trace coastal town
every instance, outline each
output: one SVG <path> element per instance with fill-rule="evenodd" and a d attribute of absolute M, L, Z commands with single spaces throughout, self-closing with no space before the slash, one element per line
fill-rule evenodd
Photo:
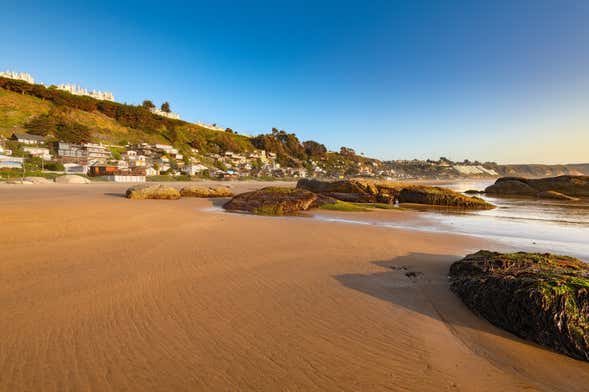
<path fill-rule="evenodd" d="M 200 178 L 226 180 L 239 179 L 258 179 L 262 180 L 312 178 L 339 179 L 359 177 L 398 181 L 419 179 L 440 180 L 463 178 L 495 178 L 501 176 L 552 176 L 566 174 L 578 175 L 589 172 L 587 165 L 501 165 L 494 162 L 456 161 L 443 157 L 437 159 L 383 160 L 367 157 L 349 147 L 341 147 L 335 151 L 328 150 L 325 145 L 311 140 L 301 142 L 295 134 L 273 128 L 271 133 L 249 136 L 213 123 L 184 121 L 165 101 L 158 107 L 150 100 L 146 100 L 140 105 L 119 104 L 112 92 L 83 88 L 72 82 L 49 86 L 37 83 L 32 75 L 24 72 L 0 71 L 0 91 L 3 95 L 5 121 L 0 126 L 0 180 L 29 176 L 53 177 L 60 174 L 74 174 L 102 181 L 131 182 L 187 180 Z M 32 106 L 37 110 L 36 114 L 15 115 L 28 112 Z M 48 108 L 46 101 L 53 102 Z"/>
<path fill-rule="evenodd" d="M 221 154 L 212 153 L 200 155 L 198 150 L 191 149 L 192 156 L 186 157 L 170 144 L 130 144 L 125 146 L 90 143 L 75 144 L 58 141 L 46 142 L 43 137 L 22 133 L 15 133 L 9 138 L 0 138 L 0 169 L 15 169 L 22 170 L 25 164 L 45 166 L 50 171 L 84 175 L 91 177 L 103 177 L 107 180 L 118 182 L 144 182 L 147 177 L 166 175 L 172 177 L 183 176 L 193 176 L 209 178 L 230 179 L 242 177 L 306 177 L 306 170 L 281 166 L 276 161 L 276 154 L 260 150 L 245 154 L 239 154 L 228 151 Z"/>
<path fill-rule="evenodd" d="M 22 173 L 32 173 L 49 175 L 62 173 L 86 176 L 96 180 L 120 182 L 143 182 L 151 180 L 184 180 L 196 178 L 227 180 L 244 179 L 265 179 L 331 178 L 336 179 L 359 177 L 392 180 L 473 178 L 493 178 L 503 175 L 522 175 L 533 169 L 539 174 L 553 175 L 566 174 L 583 174 L 587 169 L 584 165 L 547 167 L 497 165 L 496 163 L 471 161 L 455 162 L 443 157 L 437 160 L 402 160 L 382 161 L 371 159 L 345 160 L 340 153 L 328 153 L 324 156 L 304 162 L 299 166 L 282 165 L 278 161 L 277 153 L 259 149 L 247 152 L 222 151 L 214 153 L 191 148 L 187 151 L 181 151 L 171 144 L 157 143 L 133 143 L 122 145 L 95 143 L 74 143 L 47 139 L 43 137 L 22 132 L 16 132 L 8 137 L 0 136 L 0 178 L 16 177 Z M 357 156 L 353 150 L 346 149 L 345 155 Z"/>

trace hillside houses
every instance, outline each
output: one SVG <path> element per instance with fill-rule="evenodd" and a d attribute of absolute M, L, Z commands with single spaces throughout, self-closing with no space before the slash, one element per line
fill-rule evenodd
<path fill-rule="evenodd" d="M 41 136 L 28 134 L 26 133 L 13 133 L 10 139 L 19 143 L 27 145 L 36 145 L 43 144 L 45 141 L 43 137 Z"/>
<path fill-rule="evenodd" d="M 111 158 L 111 154 L 106 145 L 90 143 L 78 144 L 59 142 L 55 142 L 53 145 L 59 159 L 64 163 L 88 164 L 97 162 L 102 163 L 106 163 Z"/>
<path fill-rule="evenodd" d="M 124 176 L 145 176 L 168 175 L 174 176 L 183 175 L 210 177 L 224 179 L 251 177 L 298 178 L 309 176 L 325 176 L 330 174 L 322 166 L 321 162 L 306 162 L 304 166 L 294 167 L 281 166 L 275 153 L 259 149 L 243 152 L 224 151 L 217 153 L 201 153 L 198 149 L 188 148 L 181 151 L 173 145 L 162 143 L 139 143 L 123 145 L 112 145 L 97 143 L 71 143 L 60 141 L 45 142 L 44 137 L 18 133 L 11 136 L 11 141 L 20 144 L 19 150 L 27 157 L 36 157 L 61 165 L 66 173 L 100 176 L 113 181 L 124 180 Z M 374 167 L 368 164 L 358 165 L 357 172 L 362 175 L 375 176 Z M 9 165 L 14 168 L 19 164 L 11 159 Z"/>

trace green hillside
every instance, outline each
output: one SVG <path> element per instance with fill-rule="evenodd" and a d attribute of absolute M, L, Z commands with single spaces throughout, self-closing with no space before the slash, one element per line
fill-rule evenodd
<path fill-rule="evenodd" d="M 39 133 L 27 126 L 36 119 L 44 116 L 58 119 L 65 123 L 80 125 L 89 130 L 89 141 L 113 144 L 146 142 L 151 143 L 172 143 L 182 150 L 192 147 L 208 151 L 218 152 L 228 150 L 239 151 L 248 151 L 254 148 L 247 137 L 219 131 L 215 131 L 182 121 L 174 121 L 173 126 L 167 126 L 166 122 L 162 122 L 155 127 L 136 128 L 122 124 L 120 120 L 113 118 L 98 110 L 85 111 L 67 104 L 56 103 L 55 101 L 36 97 L 27 93 L 20 93 L 0 88 L 0 135 L 9 136 L 14 132 L 22 132 Z M 48 140 L 56 139 L 63 139 L 50 130 L 46 136 Z M 148 116 L 159 117 L 149 113 Z"/>
<path fill-rule="evenodd" d="M 313 141 L 300 141 L 295 134 L 276 129 L 269 133 L 256 136 L 252 138 L 240 135 L 231 130 L 223 131 L 216 131 L 188 122 L 160 116 L 153 113 L 145 107 L 98 100 L 90 97 L 74 95 L 56 88 L 0 77 L 0 135 L 8 136 L 15 132 L 24 132 L 44 136 L 48 141 L 57 140 L 76 143 L 85 142 L 97 142 L 114 145 L 124 145 L 128 143 L 161 143 L 172 144 L 187 156 L 191 156 L 193 149 L 198 149 L 200 155 L 208 153 L 222 153 L 228 151 L 239 153 L 260 149 L 277 154 L 277 160 L 282 166 L 310 168 L 318 164 L 328 173 L 335 176 L 355 174 L 360 166 L 373 160 L 356 155 L 352 149 L 343 148 L 339 153 L 328 152 L 324 145 Z"/>

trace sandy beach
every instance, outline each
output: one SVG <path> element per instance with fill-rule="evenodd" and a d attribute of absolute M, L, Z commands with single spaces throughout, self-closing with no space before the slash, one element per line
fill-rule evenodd
<path fill-rule="evenodd" d="M 557 354 L 502 331 L 472 314 L 448 289 L 447 274 L 449 265 L 469 252 L 495 245 L 475 237 L 322 221 L 306 218 L 274 218 L 225 213 L 214 209 L 218 200 L 184 199 L 177 201 L 128 200 L 122 197 L 127 185 L 105 183 L 85 185 L 0 185 L 0 391 L 480 391 L 585 391 L 589 383 L 589 364 Z M 416 212 L 384 211 L 356 214 L 395 214 L 395 219 L 419 219 Z M 229 184 L 238 192 L 265 185 L 258 182 L 238 182 Z"/>

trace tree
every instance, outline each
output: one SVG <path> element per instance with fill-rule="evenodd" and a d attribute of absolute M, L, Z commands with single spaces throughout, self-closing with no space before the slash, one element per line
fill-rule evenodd
<path fill-rule="evenodd" d="M 305 150 L 305 153 L 311 158 L 318 158 L 323 156 L 326 154 L 327 150 L 325 146 L 315 141 L 310 140 L 308 141 L 303 142 L 303 146 Z"/>
<path fill-rule="evenodd" d="M 341 147 L 340 150 L 340 154 L 343 156 L 355 156 L 355 150 L 351 148 L 345 147 Z"/>
<path fill-rule="evenodd" d="M 57 138 L 62 141 L 71 143 L 75 143 L 79 144 L 89 142 L 91 139 L 91 132 L 89 128 L 83 125 L 78 123 L 65 122 L 58 125 L 56 133 Z"/>
<path fill-rule="evenodd" d="M 161 106 L 161 110 L 164 112 L 169 113 L 171 112 L 170 105 L 168 102 L 163 102 Z"/>
<path fill-rule="evenodd" d="M 234 132 L 231 128 L 227 128 L 226 127 L 225 132 L 233 134 Z"/>
<path fill-rule="evenodd" d="M 25 127 L 30 134 L 42 136 L 46 136 L 49 134 L 54 134 L 56 130 L 57 123 L 55 117 L 50 114 L 44 114 L 36 117 L 32 119 L 27 123 L 26 122 Z"/>
<path fill-rule="evenodd" d="M 144 100 L 142 104 L 142 107 L 148 110 L 150 110 L 155 108 L 155 106 L 151 100 Z"/>

